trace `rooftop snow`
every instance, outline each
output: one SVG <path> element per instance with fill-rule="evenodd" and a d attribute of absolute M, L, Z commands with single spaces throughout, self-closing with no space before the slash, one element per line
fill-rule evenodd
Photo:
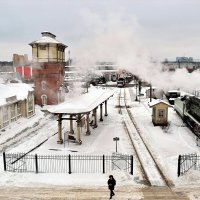
<path fill-rule="evenodd" d="M 28 96 L 28 92 L 31 91 L 33 91 L 33 88 L 27 84 L 23 83 L 10 83 L 8 84 L 0 84 L 0 95 L 1 93 L 0 100 L 0 105 L 2 105 L 6 104 L 6 98 L 13 97 L 11 96 L 16 96 L 17 100 L 23 100 Z"/>
<path fill-rule="evenodd" d="M 31 45 L 35 43 L 39 44 L 38 43 L 44 44 L 47 43 L 47 44 L 50 43 L 60 44 L 66 47 L 68 47 L 57 40 L 53 37 L 43 34 L 43 35 L 40 39 L 35 41 L 29 44 Z"/>
<path fill-rule="evenodd" d="M 98 89 L 88 93 L 86 93 L 82 95 L 77 98 L 77 97 L 71 99 L 70 102 L 65 102 L 58 105 L 47 108 L 48 111 L 52 113 L 74 114 L 82 113 L 86 113 L 91 111 L 102 103 L 104 102 L 113 95 L 115 91 L 111 91 L 103 89 Z"/>
<path fill-rule="evenodd" d="M 162 100 L 158 99 L 157 99 L 155 100 L 154 100 L 148 104 L 150 107 L 151 107 L 157 104 L 162 103 L 163 103 L 171 107 L 172 106 L 168 103 Z"/>

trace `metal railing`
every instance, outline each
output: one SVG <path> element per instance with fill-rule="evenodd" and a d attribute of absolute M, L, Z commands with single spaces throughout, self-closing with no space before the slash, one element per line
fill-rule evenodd
<path fill-rule="evenodd" d="M 4 171 L 17 172 L 24 172 L 47 173 L 70 173 L 68 174 L 75 173 L 104 173 L 108 172 L 112 170 L 122 170 L 131 174 L 133 174 L 133 156 L 131 155 L 117 154 L 115 153 L 111 155 L 70 155 L 72 154 L 66 155 L 40 155 L 36 154 L 34 155 L 22 153 L 8 153 L 8 154 L 4 152 L 3 155 L 4 167 Z"/>
<path fill-rule="evenodd" d="M 178 173 L 177 171 L 178 176 L 183 175 L 183 174 L 191 169 L 198 170 L 200 171 L 200 156 L 199 156 L 195 153 L 193 154 L 183 155 L 179 155 L 178 160 Z"/>

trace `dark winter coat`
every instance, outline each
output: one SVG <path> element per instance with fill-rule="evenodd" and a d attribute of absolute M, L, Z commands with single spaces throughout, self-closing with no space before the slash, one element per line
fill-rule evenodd
<path fill-rule="evenodd" d="M 108 183 L 108 187 L 110 190 L 114 190 L 114 188 L 116 184 L 116 180 L 113 178 L 111 179 L 109 179 L 107 183 Z"/>

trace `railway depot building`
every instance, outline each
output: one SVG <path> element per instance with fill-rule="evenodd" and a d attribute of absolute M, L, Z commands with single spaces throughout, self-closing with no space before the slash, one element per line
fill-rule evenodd
<path fill-rule="evenodd" d="M 0 95 L 1 93 L 0 102 L 0 129 L 2 129 L 6 127 L 15 121 L 22 117 L 28 118 L 34 115 L 35 113 L 34 91 L 34 89 L 30 86 L 23 83 L 16 83 L 2 84 L 1 82 L 0 87 Z"/>

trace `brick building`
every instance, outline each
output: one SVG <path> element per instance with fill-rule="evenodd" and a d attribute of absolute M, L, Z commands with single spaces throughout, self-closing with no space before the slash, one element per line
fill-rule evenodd
<path fill-rule="evenodd" d="M 13 65 L 15 72 L 19 73 L 19 74 L 24 82 L 28 82 L 32 81 L 32 68 L 31 63 L 28 59 L 28 55 L 27 54 L 23 55 L 13 54 Z"/>
<path fill-rule="evenodd" d="M 63 85 L 64 81 L 65 54 L 65 49 L 67 46 L 63 44 L 56 40 L 56 36 L 49 32 L 42 32 L 42 38 L 29 44 L 32 48 L 32 65 L 33 75 L 35 86 L 35 96 L 36 104 L 43 106 L 44 105 L 55 105 L 60 103 L 64 101 L 64 89 Z"/>

